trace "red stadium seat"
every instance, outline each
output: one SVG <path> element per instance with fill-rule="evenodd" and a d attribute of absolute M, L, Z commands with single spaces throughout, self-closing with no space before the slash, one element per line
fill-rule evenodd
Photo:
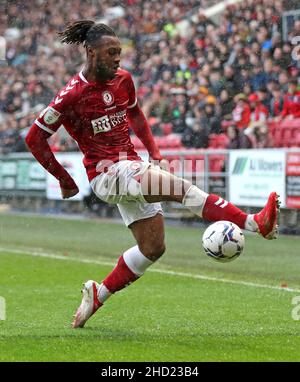
<path fill-rule="evenodd" d="M 182 147 L 181 138 L 180 136 L 174 134 L 170 134 L 168 137 L 168 147 L 171 148 L 180 148 Z"/>
<path fill-rule="evenodd" d="M 223 164 L 224 166 L 225 156 L 223 155 L 210 155 L 209 158 L 209 168 L 211 172 L 222 172 Z"/>
<path fill-rule="evenodd" d="M 300 119 L 294 119 L 290 120 L 286 119 L 281 121 L 268 121 L 268 125 L 270 133 L 274 141 L 274 147 L 298 147 L 298 133 L 300 133 Z"/>
<path fill-rule="evenodd" d="M 227 138 L 226 134 L 210 134 L 209 139 L 209 148 L 215 148 L 224 149 L 227 147 L 228 141 L 228 136 Z"/>
<path fill-rule="evenodd" d="M 292 147 L 300 147 L 300 129 L 295 135 L 293 139 L 293 143 Z"/>
<path fill-rule="evenodd" d="M 172 131 L 173 127 L 171 123 L 164 123 L 164 125 L 163 123 L 161 127 L 163 134 L 163 135 L 167 136 L 167 135 L 171 134 L 173 130 Z"/>
<path fill-rule="evenodd" d="M 161 137 L 155 137 L 155 141 L 156 141 L 158 147 L 162 149 L 164 149 L 168 147 L 168 141 L 167 137 L 163 137 L 165 136 Z"/>
<path fill-rule="evenodd" d="M 182 148 L 181 138 L 182 137 L 176 134 L 168 134 L 170 135 L 159 137 L 155 137 L 155 140 L 159 148 L 164 149 L 178 149 Z"/>

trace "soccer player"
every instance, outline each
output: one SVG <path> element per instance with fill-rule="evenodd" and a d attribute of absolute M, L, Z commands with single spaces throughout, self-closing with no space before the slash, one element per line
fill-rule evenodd
<path fill-rule="evenodd" d="M 98 197 L 108 203 L 116 204 L 125 223 L 130 229 L 136 241 L 137 245 L 125 251 L 120 257 L 115 267 L 101 283 L 91 280 L 84 283 L 82 302 L 76 313 L 73 328 L 83 327 L 92 314 L 96 312 L 112 294 L 124 288 L 139 278 L 165 251 L 163 213 L 160 201 L 173 201 L 181 203 L 197 215 L 209 221 L 226 220 L 236 223 L 240 228 L 257 232 L 267 239 L 274 239 L 277 233 L 278 195 L 274 192 L 270 194 L 267 204 L 258 214 L 248 215 L 229 202 L 214 194 L 207 194 L 188 181 L 177 177 L 162 169 L 168 161 L 163 159 L 151 133 L 150 128 L 136 98 L 135 88 L 130 73 L 120 68 L 121 44 L 114 31 L 106 25 L 87 20 L 70 23 L 65 30 L 59 33 L 62 42 L 70 44 L 83 44 L 86 50 L 86 62 L 83 69 L 71 79 L 57 94 L 49 105 L 34 122 L 27 135 L 26 142 L 33 155 L 49 173 L 56 177 L 59 182 L 63 199 L 70 198 L 79 192 L 77 185 L 67 171 L 58 163 L 49 146 L 47 140 L 62 125 L 77 142 L 84 155 L 84 163 L 92 189 Z M 129 126 L 143 143 L 150 155 L 150 162 L 142 161 L 135 151 L 129 135 Z M 159 161 L 160 166 L 153 165 L 152 160 Z"/>

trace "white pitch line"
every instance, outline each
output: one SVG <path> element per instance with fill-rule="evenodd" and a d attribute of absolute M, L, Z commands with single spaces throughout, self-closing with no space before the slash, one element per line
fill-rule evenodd
<path fill-rule="evenodd" d="M 170 275 L 180 277 L 184 277 L 209 281 L 225 283 L 247 286 L 252 287 L 261 288 L 284 291 L 289 292 L 295 292 L 300 293 L 300 289 L 284 287 L 276 286 L 272 285 L 255 283 L 239 280 L 235 280 L 213 277 L 202 275 L 190 273 L 173 271 L 172 270 L 152 268 L 147 271 L 157 273 Z M 70 261 L 89 264 L 109 266 L 115 266 L 115 262 L 100 261 L 89 259 L 78 258 L 70 257 L 49 253 L 34 251 L 27 252 L 22 250 L 0 247 L 0 252 L 6 252 L 23 255 L 55 259 L 58 260 Z"/>

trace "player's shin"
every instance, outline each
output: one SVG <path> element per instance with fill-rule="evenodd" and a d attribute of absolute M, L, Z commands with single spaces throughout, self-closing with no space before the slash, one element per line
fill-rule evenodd
<path fill-rule="evenodd" d="M 195 214 L 204 219 L 210 221 L 214 221 L 225 220 L 230 221 L 238 225 L 240 228 L 245 229 L 252 231 L 257 231 L 257 226 L 253 219 L 253 215 L 248 215 L 233 204 L 214 194 L 208 194 L 196 187 L 197 186 L 191 185 L 184 196 L 182 203 L 188 208 Z"/>
<path fill-rule="evenodd" d="M 119 259 L 117 264 L 110 274 L 106 277 L 100 285 L 98 289 L 98 298 L 101 303 L 103 303 L 114 293 L 126 287 L 143 275 L 143 274 L 149 266 L 153 264 L 153 262 L 143 255 L 139 249 L 137 245 L 125 251 Z"/>

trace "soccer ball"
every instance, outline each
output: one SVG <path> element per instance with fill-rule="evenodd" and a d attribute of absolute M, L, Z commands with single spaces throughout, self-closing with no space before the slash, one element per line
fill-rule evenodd
<path fill-rule="evenodd" d="M 243 233 L 239 227 L 235 224 L 231 222 L 227 221 L 217 221 L 209 226 L 205 231 L 202 238 L 202 244 L 206 254 L 215 260 L 222 262 L 228 262 L 233 260 L 240 256 L 243 250 L 245 242 Z"/>

